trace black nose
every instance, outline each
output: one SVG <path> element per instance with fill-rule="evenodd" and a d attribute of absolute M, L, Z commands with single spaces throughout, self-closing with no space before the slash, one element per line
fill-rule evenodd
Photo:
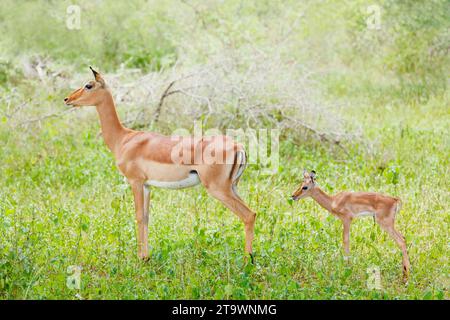
<path fill-rule="evenodd" d="M 67 102 L 68 100 L 68 98 L 64 98 L 64 102 Z"/>

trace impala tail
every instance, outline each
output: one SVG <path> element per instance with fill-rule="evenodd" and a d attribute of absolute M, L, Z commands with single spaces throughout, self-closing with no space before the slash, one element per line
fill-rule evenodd
<path fill-rule="evenodd" d="M 395 216 L 401 211 L 403 203 L 402 202 L 400 198 L 395 199 L 397 200 L 396 203 Z"/>
<path fill-rule="evenodd" d="M 232 180 L 233 184 L 237 184 L 246 167 L 247 163 L 247 157 L 246 153 L 243 149 L 239 149 L 236 153 L 235 158 L 235 162 L 234 162 L 230 176 L 231 180 Z"/>

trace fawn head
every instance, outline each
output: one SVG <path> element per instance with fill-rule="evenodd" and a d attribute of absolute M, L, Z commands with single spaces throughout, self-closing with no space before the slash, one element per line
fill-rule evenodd
<path fill-rule="evenodd" d="M 64 99 L 65 104 L 71 106 L 77 107 L 84 106 L 93 106 L 97 105 L 104 99 L 105 95 L 108 91 L 105 81 L 99 73 L 90 67 L 91 70 L 94 76 L 94 80 L 89 81 L 82 87 L 72 92 L 69 96 Z"/>
<path fill-rule="evenodd" d="M 291 197 L 292 200 L 297 200 L 310 196 L 316 184 L 315 183 L 315 179 L 316 173 L 314 170 L 308 173 L 308 171 L 304 169 L 303 176 L 303 181 L 300 186 L 300 187 L 296 189 L 296 190 Z"/>

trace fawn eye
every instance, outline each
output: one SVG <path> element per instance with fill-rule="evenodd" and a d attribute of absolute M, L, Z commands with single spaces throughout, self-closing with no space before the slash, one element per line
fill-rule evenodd
<path fill-rule="evenodd" d="M 85 88 L 89 90 L 93 88 L 93 85 L 89 84 L 87 84 L 86 83 Z"/>
<path fill-rule="evenodd" d="M 307 190 L 308 188 L 309 187 L 306 186 L 302 187 L 302 190 Z"/>

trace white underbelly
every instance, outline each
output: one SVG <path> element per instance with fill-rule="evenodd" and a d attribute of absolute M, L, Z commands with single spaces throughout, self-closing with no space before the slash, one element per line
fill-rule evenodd
<path fill-rule="evenodd" d="M 151 186 L 160 188 L 175 189 L 181 189 L 191 187 L 199 184 L 200 180 L 198 174 L 195 172 L 190 172 L 188 177 L 184 179 L 176 181 L 167 181 L 149 180 L 145 182 L 146 187 L 147 186 Z"/>
<path fill-rule="evenodd" d="M 366 211 L 361 211 L 363 212 L 360 212 L 356 214 L 355 213 L 355 217 L 374 217 L 375 215 L 375 213 L 374 212 Z"/>

